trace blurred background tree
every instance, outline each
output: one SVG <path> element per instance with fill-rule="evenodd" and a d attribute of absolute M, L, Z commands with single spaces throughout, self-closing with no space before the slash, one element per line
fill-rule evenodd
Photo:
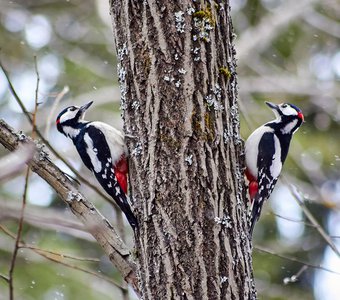
<path fill-rule="evenodd" d="M 259 299 L 337 299 L 340 292 L 340 258 L 306 217 L 288 187 L 287 182 L 331 238 L 332 242 L 340 249 L 340 143 L 336 134 L 339 129 L 340 115 L 339 94 L 340 62 L 339 31 L 340 2 L 336 0 L 317 1 L 245 0 L 233 0 L 231 5 L 236 36 L 236 55 L 238 59 L 239 101 L 242 113 L 241 130 L 245 139 L 255 127 L 274 117 L 262 102 L 268 100 L 279 103 L 284 101 L 294 103 L 303 110 L 306 122 L 294 137 L 289 157 L 284 169 L 285 177 L 276 188 L 262 215 L 254 234 L 254 267 Z M 72 165 L 89 179 L 94 180 L 81 164 L 72 144 L 55 130 L 54 121 L 59 110 L 71 104 L 79 105 L 94 99 L 94 109 L 87 114 L 89 119 L 98 119 L 121 128 L 115 51 L 107 1 L 60 1 L 48 0 L 8 1 L 0 0 L 0 36 L 1 60 L 10 75 L 15 88 L 29 111 L 34 111 L 36 80 L 34 61 L 36 55 L 40 79 L 37 125 L 51 143 L 70 161 Z M 74 265 L 90 270 L 96 274 L 120 283 L 121 279 L 101 250 L 74 217 L 56 197 L 48 185 L 35 175 L 31 175 L 29 185 L 23 239 L 26 243 L 39 248 L 71 255 L 72 259 L 49 253 L 43 257 L 30 249 L 20 249 L 15 272 L 15 285 L 16 299 L 75 299 L 117 299 L 128 296 L 111 282 L 76 269 Z M 7 274 L 12 254 L 14 241 L 3 229 L 16 233 L 24 184 L 24 173 L 5 182 L 0 189 L 0 274 Z M 0 72 L 0 116 L 18 130 L 30 132 L 31 127 L 24 118 L 21 110 L 10 93 L 4 75 Z M 84 194 L 91 195 L 99 209 L 111 220 L 116 220 L 115 213 L 108 203 L 86 186 L 81 185 Z M 8 284 L 0 278 L 0 299 L 7 299 Z M 304 268 L 303 262 L 335 271 L 339 274 L 311 267 Z M 69 90 L 59 103 L 54 103 L 65 86 Z M 100 257 L 100 260 L 79 260 L 85 257 Z M 127 241 L 131 243 L 131 231 L 127 230 Z M 71 174 L 67 167 L 58 161 L 61 168 Z M 1 147 L 1 156 L 8 153 Z M 68 267 L 59 262 L 66 262 L 72 266 Z"/>

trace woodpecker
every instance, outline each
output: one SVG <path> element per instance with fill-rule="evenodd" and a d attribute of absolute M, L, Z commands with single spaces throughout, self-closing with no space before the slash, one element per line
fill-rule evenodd
<path fill-rule="evenodd" d="M 122 133 L 116 129 L 105 123 L 97 121 L 84 121 L 86 110 L 92 105 L 92 101 L 80 107 L 74 106 L 68 107 L 61 111 L 56 120 L 57 130 L 72 140 L 83 162 L 88 169 L 92 171 L 98 181 L 107 193 L 113 198 L 125 215 L 130 224 L 134 230 L 137 226 L 137 221 L 131 210 L 126 193 L 127 193 L 127 178 L 128 166 L 126 158 L 127 156 L 127 151 Z"/>
<path fill-rule="evenodd" d="M 249 182 L 249 193 L 252 203 L 251 208 L 250 233 L 252 234 L 254 228 L 255 222 L 259 219 L 264 201 L 268 199 L 273 190 L 282 169 L 283 164 L 287 156 L 292 136 L 298 129 L 304 121 L 304 117 L 301 110 L 293 104 L 288 103 L 284 103 L 277 105 L 270 102 L 265 102 L 274 112 L 276 119 L 266 123 L 258 128 L 250 135 L 245 144 L 246 176 Z"/>

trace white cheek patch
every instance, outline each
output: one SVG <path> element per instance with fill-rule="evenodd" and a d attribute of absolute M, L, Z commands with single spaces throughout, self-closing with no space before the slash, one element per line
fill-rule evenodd
<path fill-rule="evenodd" d="M 102 168 L 102 164 L 101 163 L 98 159 L 96 153 L 96 151 L 94 151 L 93 141 L 92 140 L 88 134 L 89 133 L 85 133 L 84 136 L 84 140 L 86 144 L 87 148 L 86 151 L 89 156 L 95 172 L 97 173 L 101 172 Z"/>

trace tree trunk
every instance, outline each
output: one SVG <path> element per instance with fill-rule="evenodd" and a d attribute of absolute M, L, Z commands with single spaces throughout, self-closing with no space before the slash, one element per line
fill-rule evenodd
<path fill-rule="evenodd" d="M 140 226 L 136 239 L 138 273 L 143 299 L 256 299 L 252 275 L 251 252 L 246 215 L 245 190 L 243 175 L 243 144 L 240 137 L 234 50 L 232 43 L 233 33 L 228 2 L 188 1 L 143 1 L 111 0 L 110 4 L 118 59 L 118 71 L 121 89 L 121 104 L 130 156 L 130 193 Z"/>

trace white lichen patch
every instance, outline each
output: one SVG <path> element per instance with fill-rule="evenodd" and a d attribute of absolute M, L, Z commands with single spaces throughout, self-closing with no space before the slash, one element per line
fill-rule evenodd
<path fill-rule="evenodd" d="M 20 142 L 21 141 L 27 140 L 26 139 L 27 137 L 26 136 L 21 130 L 17 135 L 17 136 Z"/>
<path fill-rule="evenodd" d="M 67 194 L 67 196 L 66 201 L 68 202 L 79 201 L 77 202 L 81 201 L 82 198 L 80 194 L 78 193 L 74 193 L 76 192 L 69 191 Z"/>
<path fill-rule="evenodd" d="M 224 276 L 221 276 L 220 279 L 220 283 L 221 285 L 227 282 L 228 282 L 228 277 Z"/>
<path fill-rule="evenodd" d="M 174 13 L 175 17 L 175 21 L 176 31 L 180 33 L 184 33 L 185 32 L 184 27 L 185 29 L 185 19 L 184 17 L 185 13 L 183 11 L 179 11 Z"/>
<path fill-rule="evenodd" d="M 191 51 L 192 52 L 194 57 L 194 61 L 200 61 L 201 57 L 200 56 L 200 47 L 194 47 L 196 48 L 192 48 Z"/>
<path fill-rule="evenodd" d="M 135 156 L 137 156 L 141 155 L 143 150 L 142 145 L 139 141 L 138 143 L 136 143 L 135 147 L 132 151 L 131 154 Z"/>
<path fill-rule="evenodd" d="M 185 158 L 185 163 L 186 161 L 189 166 L 192 165 L 193 161 L 193 155 L 191 154 L 189 155 Z"/>
<path fill-rule="evenodd" d="M 229 130 L 228 128 L 225 128 L 223 132 L 223 140 L 225 144 L 228 144 L 229 143 L 232 136 L 232 135 Z"/>
<path fill-rule="evenodd" d="M 136 100 L 132 102 L 131 106 L 136 112 L 140 107 L 140 102 L 137 100 Z"/>
<path fill-rule="evenodd" d="M 227 228 L 232 228 L 232 222 L 230 217 L 228 216 L 224 216 L 222 218 L 218 217 L 215 217 L 214 220 L 216 224 L 223 226 Z"/>
<path fill-rule="evenodd" d="M 223 106 L 219 101 L 217 97 L 213 94 L 210 94 L 206 96 L 205 99 L 208 105 L 208 107 L 212 107 L 215 111 L 221 111 L 223 110 Z"/>
<path fill-rule="evenodd" d="M 214 28 L 211 23 L 211 20 L 207 17 L 194 17 L 193 20 L 193 28 L 195 32 L 195 35 L 197 35 L 199 39 L 200 39 L 206 42 L 210 42 L 210 33 Z"/>
<path fill-rule="evenodd" d="M 178 80 L 175 82 L 175 85 L 178 89 L 181 85 L 181 82 L 182 81 Z"/>
<path fill-rule="evenodd" d="M 126 41 L 121 48 L 118 48 L 117 52 L 117 56 L 120 62 L 121 61 L 122 61 L 124 57 L 124 56 L 128 54 L 128 49 L 126 43 Z"/>
<path fill-rule="evenodd" d="M 187 72 L 184 68 L 180 68 L 178 71 L 179 74 L 185 75 Z"/>
<path fill-rule="evenodd" d="M 192 15 L 195 11 L 196 10 L 192 7 L 189 7 L 187 10 L 187 14 L 190 15 Z"/>

